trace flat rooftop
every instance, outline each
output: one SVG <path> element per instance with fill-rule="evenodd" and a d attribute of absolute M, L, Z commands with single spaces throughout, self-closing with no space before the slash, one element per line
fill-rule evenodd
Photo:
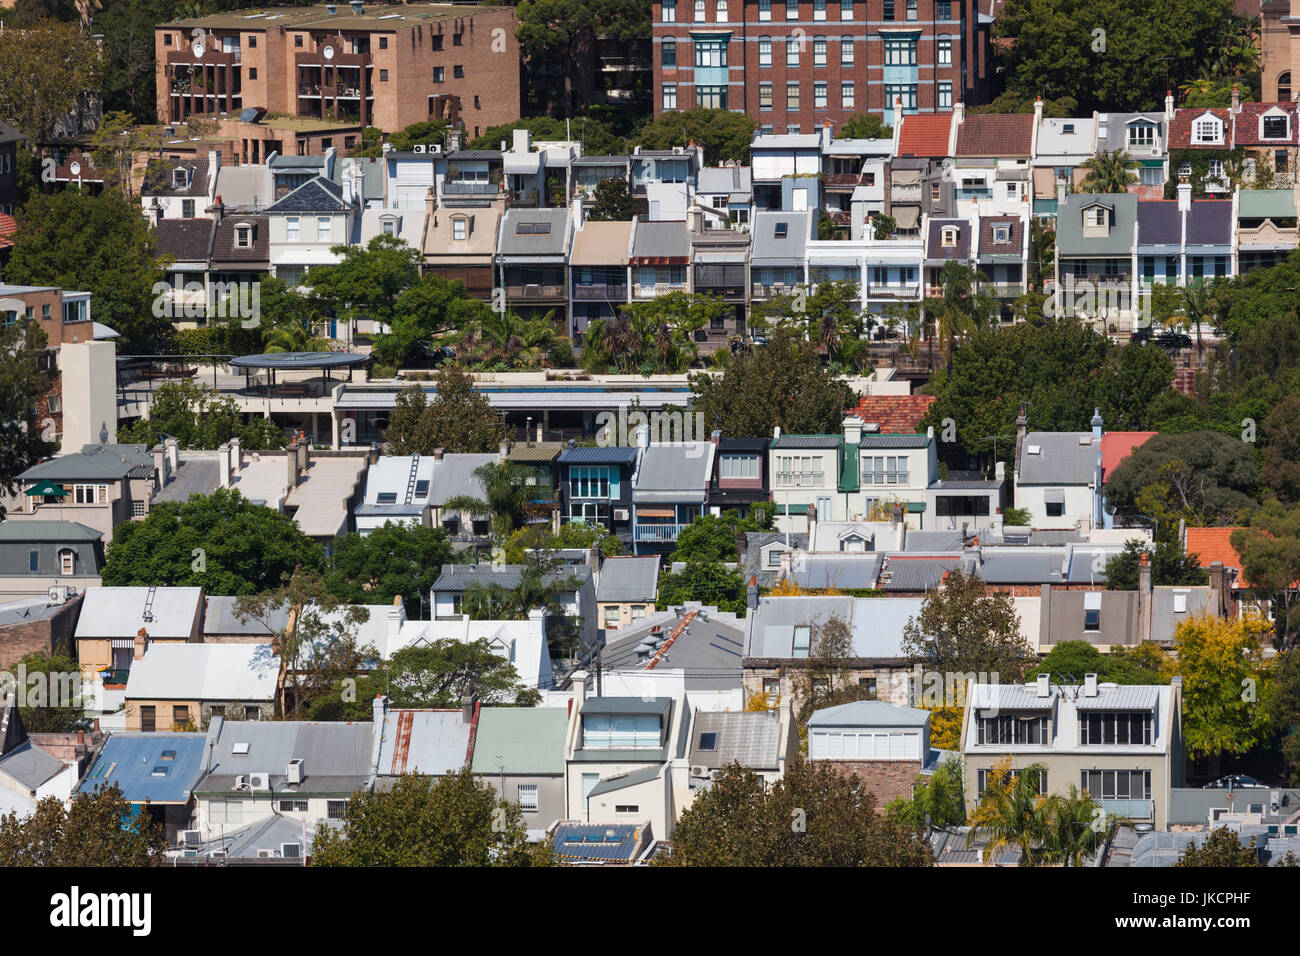
<path fill-rule="evenodd" d="M 394 31 L 409 25 L 474 16 L 486 12 L 497 12 L 503 8 L 463 4 L 389 4 L 367 3 L 361 15 L 354 15 L 347 0 L 341 0 L 332 15 L 325 4 L 302 7 L 265 7 L 225 12 L 202 17 L 175 20 L 160 24 L 158 28 L 192 28 L 254 31 L 265 28 L 352 30 L 372 32 Z"/>

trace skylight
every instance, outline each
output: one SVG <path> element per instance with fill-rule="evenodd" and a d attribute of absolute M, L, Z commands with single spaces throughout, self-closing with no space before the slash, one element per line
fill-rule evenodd
<path fill-rule="evenodd" d="M 787 237 L 788 231 L 788 222 L 779 222 L 775 224 L 775 238 L 783 238 Z"/>
<path fill-rule="evenodd" d="M 248 742 L 237 742 L 233 745 L 232 754 L 237 755 L 248 755 L 250 746 Z"/>
<path fill-rule="evenodd" d="M 699 749 L 703 751 L 713 751 L 717 749 L 717 732 L 702 732 L 700 738 Z"/>

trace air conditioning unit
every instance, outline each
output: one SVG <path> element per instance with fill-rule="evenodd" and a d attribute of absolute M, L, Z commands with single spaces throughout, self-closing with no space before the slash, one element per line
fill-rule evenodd
<path fill-rule="evenodd" d="M 197 847 L 201 845 L 202 841 L 202 831 L 195 829 L 181 830 L 178 836 L 178 844 L 185 847 Z"/>
<path fill-rule="evenodd" d="M 256 855 L 258 859 L 272 859 L 277 858 L 278 854 L 276 850 L 263 848 L 264 849 L 258 849 Z"/>
<path fill-rule="evenodd" d="M 613 513 L 614 519 L 616 521 L 625 521 L 629 520 L 629 509 L 615 509 Z"/>
<path fill-rule="evenodd" d="M 269 773 L 252 773 L 248 775 L 248 785 L 251 790 L 269 790 Z"/>
<path fill-rule="evenodd" d="M 300 843 L 281 843 L 280 857 L 288 859 L 298 859 L 302 856 Z"/>
<path fill-rule="evenodd" d="M 690 773 L 692 777 L 699 777 L 703 778 L 712 776 L 711 770 L 705 766 L 692 766 Z"/>
<path fill-rule="evenodd" d="M 187 848 L 182 851 L 181 857 L 185 859 L 198 859 L 199 855 L 199 851 L 197 849 Z"/>
<path fill-rule="evenodd" d="M 427 146 L 422 144 L 415 144 L 412 148 L 413 152 L 418 153 L 427 153 Z"/>
<path fill-rule="evenodd" d="M 304 761 L 300 758 L 296 758 L 289 761 L 286 776 L 287 783 L 294 785 L 300 785 L 303 781 L 305 775 L 303 767 Z"/>
<path fill-rule="evenodd" d="M 227 857 L 227 851 L 224 849 L 216 849 L 208 852 L 208 859 L 214 861 L 225 862 Z"/>
<path fill-rule="evenodd" d="M 249 775 L 237 775 L 234 784 L 233 789 L 238 790 L 247 790 L 250 786 L 250 782 Z"/>

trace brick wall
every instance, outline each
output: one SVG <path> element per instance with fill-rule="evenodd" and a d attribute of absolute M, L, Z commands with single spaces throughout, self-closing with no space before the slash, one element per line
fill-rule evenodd
<path fill-rule="evenodd" d="M 866 789 L 876 795 L 878 810 L 899 797 L 910 799 L 914 784 L 921 768 L 921 761 L 873 761 L 827 760 L 816 762 L 828 764 L 843 776 L 856 775 Z"/>
<path fill-rule="evenodd" d="M 41 619 L 0 627 L 0 669 L 12 670 L 23 657 L 30 653 L 63 654 L 72 656 L 72 637 L 80 606 L 80 598 L 76 598 L 54 615 Z"/>

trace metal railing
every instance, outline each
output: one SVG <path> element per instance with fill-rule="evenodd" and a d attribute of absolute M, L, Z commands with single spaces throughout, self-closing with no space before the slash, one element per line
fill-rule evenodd
<path fill-rule="evenodd" d="M 1103 811 L 1110 816 L 1117 816 L 1135 820 L 1150 820 L 1154 819 L 1153 801 L 1148 799 L 1102 799 L 1098 801 Z"/>
<path fill-rule="evenodd" d="M 791 487 L 825 487 L 825 472 L 777 472 L 776 477 L 778 486 Z"/>
<path fill-rule="evenodd" d="M 637 542 L 660 543 L 671 543 L 677 541 L 681 529 L 688 526 L 681 524 L 649 524 L 634 526 L 634 537 Z"/>

